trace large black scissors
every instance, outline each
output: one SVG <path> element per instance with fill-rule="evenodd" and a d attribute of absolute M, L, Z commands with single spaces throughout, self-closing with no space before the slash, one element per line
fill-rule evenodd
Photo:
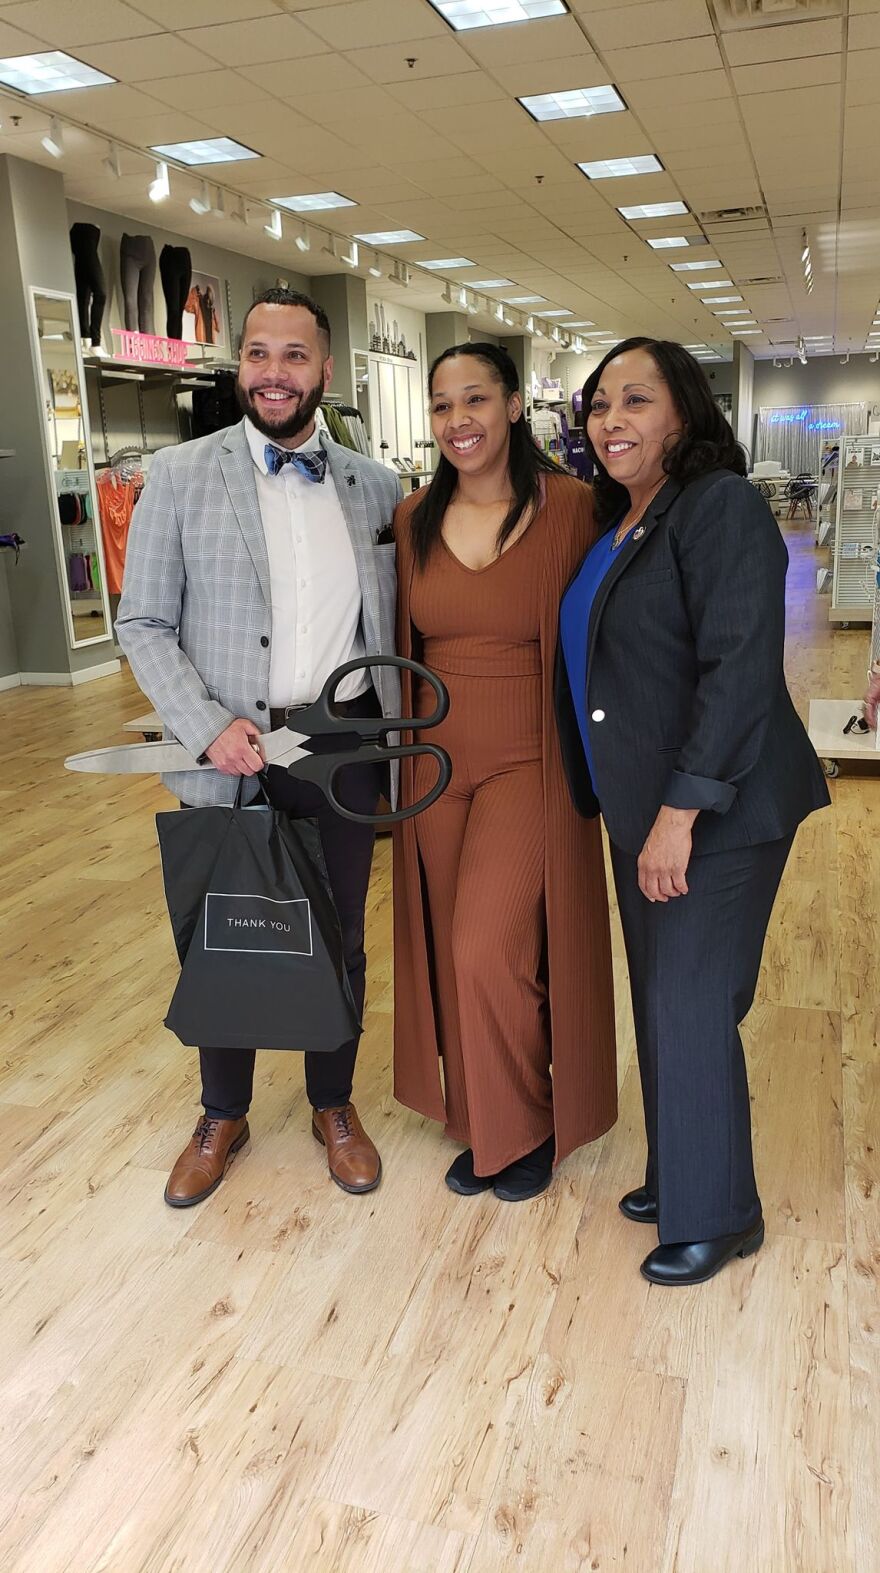
<path fill-rule="evenodd" d="M 350 821 L 380 826 L 398 823 L 421 813 L 437 801 L 450 782 L 452 769 L 448 753 L 436 744 L 416 740 L 408 744 L 388 744 L 388 733 L 411 732 L 417 735 L 439 724 L 448 714 L 450 695 L 438 676 L 420 664 L 402 656 L 364 656 L 344 663 L 330 674 L 317 700 L 303 707 L 289 707 L 285 713 L 285 726 L 255 739 L 265 764 L 286 768 L 291 775 L 317 786 L 336 813 Z M 380 764 L 427 755 L 437 761 L 437 782 L 416 802 L 386 813 L 362 814 L 347 808 L 337 792 L 337 777 L 345 767 L 356 764 Z M 343 679 L 356 670 L 368 671 L 381 666 L 404 669 L 431 686 L 437 704 L 426 717 L 357 716 L 343 713 L 335 696 Z M 156 741 L 94 750 L 66 758 L 65 765 L 69 770 L 96 773 L 173 773 L 185 771 L 213 771 L 211 762 L 195 759 L 181 744 L 171 741 Z"/>

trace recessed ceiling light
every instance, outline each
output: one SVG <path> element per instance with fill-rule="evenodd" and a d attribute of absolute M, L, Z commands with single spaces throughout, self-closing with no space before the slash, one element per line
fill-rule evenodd
<path fill-rule="evenodd" d="M 659 172 L 663 172 L 664 166 L 654 154 L 583 162 L 578 162 L 578 167 L 589 179 L 596 180 L 633 176 Z"/>
<path fill-rule="evenodd" d="M 473 262 L 463 257 L 436 259 L 428 261 L 419 261 L 416 265 L 422 269 L 433 270 L 459 269 L 476 266 Z"/>
<path fill-rule="evenodd" d="M 707 350 L 708 346 L 704 343 L 698 343 L 682 346 L 689 351 L 703 350 Z"/>
<path fill-rule="evenodd" d="M 285 197 L 273 197 L 268 199 L 277 206 L 299 213 L 325 210 L 358 205 L 349 199 L 335 191 Z"/>
<path fill-rule="evenodd" d="M 524 295 L 515 297 L 506 297 L 505 303 L 509 305 L 521 305 L 542 304 L 546 302 L 546 297 L 542 297 L 538 295 Z"/>
<path fill-rule="evenodd" d="M 610 85 L 520 97 L 518 102 L 539 122 L 617 112 L 625 110 L 627 106 L 616 88 Z"/>
<path fill-rule="evenodd" d="M 728 307 L 722 310 L 713 311 L 713 315 L 724 318 L 729 317 L 737 317 L 741 316 L 742 311 L 747 308 L 743 306 L 739 307 L 733 308 Z M 711 299 L 709 304 L 712 304 Z"/>
<path fill-rule="evenodd" d="M 731 287 L 733 282 L 730 278 L 723 279 L 702 279 L 698 281 L 685 281 L 689 289 L 693 291 L 704 291 L 708 289 L 723 288 Z"/>
<path fill-rule="evenodd" d="M 594 323 L 592 321 L 584 319 L 584 320 L 571 321 L 566 325 L 570 328 L 590 328 L 594 327 Z M 585 335 L 588 337 L 592 335 Z"/>
<path fill-rule="evenodd" d="M 833 335 L 829 334 L 823 334 L 825 335 L 811 336 L 805 336 L 805 343 L 822 343 L 831 341 Z"/>
<path fill-rule="evenodd" d="M 743 297 L 739 295 L 730 295 L 726 296 L 721 296 L 709 297 L 701 303 L 711 306 L 721 303 L 725 303 L 742 302 Z"/>
<path fill-rule="evenodd" d="M 430 0 L 431 6 L 456 30 L 466 30 L 526 21 L 564 14 L 567 8 L 563 0 Z"/>
<path fill-rule="evenodd" d="M 689 212 L 686 204 L 680 200 L 659 203 L 620 207 L 616 210 L 626 219 L 652 219 L 675 215 L 683 215 Z"/>
<path fill-rule="evenodd" d="M 737 337 L 756 336 L 761 336 L 762 330 L 756 328 L 743 330 L 737 329 L 731 329 L 731 336 Z"/>
<path fill-rule="evenodd" d="M 543 317 L 548 318 L 566 316 L 571 316 L 571 311 L 567 308 L 552 308 L 544 311 L 539 314 Z"/>
<path fill-rule="evenodd" d="M 475 280 L 470 283 L 469 287 L 476 289 L 492 289 L 504 287 L 513 287 L 514 281 L 504 278 L 489 278 L 491 279 Z"/>
<path fill-rule="evenodd" d="M 44 53 L 0 58 L 0 82 L 24 94 L 45 94 L 58 91 L 113 84 L 117 79 L 98 71 L 61 51 L 52 51 Z"/>
<path fill-rule="evenodd" d="M 699 271 L 716 268 L 721 266 L 720 262 L 716 260 L 707 260 L 703 261 L 681 262 L 668 265 L 672 271 L 678 272 Z"/>
<path fill-rule="evenodd" d="M 362 233 L 357 233 L 354 238 L 366 244 L 374 246 L 400 244 L 421 241 L 425 238 L 416 232 L 408 229 L 401 229 Z"/>
<path fill-rule="evenodd" d="M 263 155 L 225 136 L 211 139 L 198 139 L 162 145 L 154 145 L 150 151 L 190 166 L 258 159 Z"/>

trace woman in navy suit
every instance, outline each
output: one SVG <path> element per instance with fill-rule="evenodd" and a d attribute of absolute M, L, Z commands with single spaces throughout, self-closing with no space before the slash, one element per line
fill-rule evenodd
<path fill-rule="evenodd" d="M 628 1218 L 657 1224 L 660 1244 L 641 1265 L 647 1279 L 662 1284 L 701 1283 L 733 1258 L 759 1250 L 765 1230 L 753 1171 L 747 1075 L 738 1028 L 753 1000 L 771 910 L 798 823 L 830 800 L 821 770 L 787 691 L 783 668 L 786 549 L 770 509 L 746 479 L 745 460 L 697 362 L 678 344 L 636 338 L 612 350 L 583 387 L 587 447 L 596 467 L 594 497 L 600 536 L 567 590 L 562 604 L 556 702 L 565 765 L 574 801 L 586 816 L 601 811 L 608 831 L 629 967 L 648 1144 L 646 1184 L 621 1199 Z"/>

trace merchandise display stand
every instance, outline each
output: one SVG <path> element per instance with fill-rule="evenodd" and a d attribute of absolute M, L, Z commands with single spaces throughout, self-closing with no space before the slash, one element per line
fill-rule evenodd
<path fill-rule="evenodd" d="M 880 730 L 863 732 L 849 723 L 862 718 L 862 700 L 839 700 L 817 699 L 809 702 L 808 736 L 822 762 L 827 776 L 833 778 L 839 775 L 839 761 L 860 761 L 880 765 Z M 880 510 L 875 510 L 873 524 L 872 561 L 865 576 L 871 578 L 872 624 L 869 667 L 880 661 Z"/>
<path fill-rule="evenodd" d="M 875 555 L 875 521 L 880 485 L 880 438 L 868 435 L 843 436 L 836 500 L 836 518 L 832 554 L 832 592 L 829 621 L 846 629 L 851 623 L 871 623 L 874 597 L 870 579 L 870 565 Z"/>

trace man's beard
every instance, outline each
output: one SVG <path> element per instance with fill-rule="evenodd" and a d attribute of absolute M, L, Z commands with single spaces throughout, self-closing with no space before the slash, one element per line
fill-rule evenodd
<path fill-rule="evenodd" d="M 244 389 L 238 377 L 235 385 L 236 397 L 240 409 L 261 434 L 272 440 L 284 441 L 296 437 L 310 425 L 319 406 L 324 393 L 323 378 L 301 398 L 296 408 L 285 420 L 276 423 L 265 421 L 248 390 Z"/>

